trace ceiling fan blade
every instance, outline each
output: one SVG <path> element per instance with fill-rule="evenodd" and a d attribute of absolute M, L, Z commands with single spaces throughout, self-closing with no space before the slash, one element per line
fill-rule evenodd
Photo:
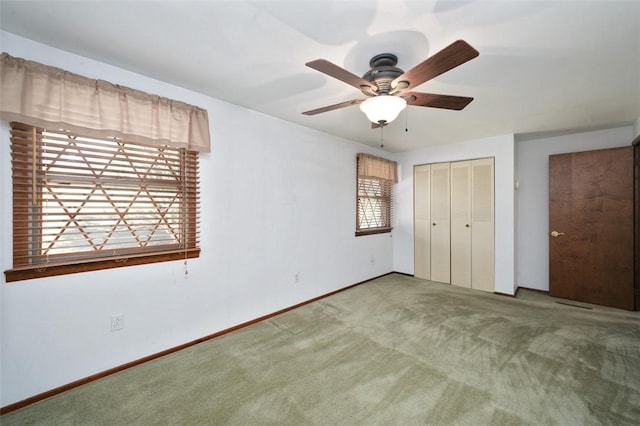
<path fill-rule="evenodd" d="M 360 90 L 367 87 L 373 91 L 377 90 L 376 86 L 368 81 L 324 59 L 316 59 L 318 60 L 310 61 L 304 65 L 335 78 L 352 86 Z"/>
<path fill-rule="evenodd" d="M 414 67 L 395 79 L 392 83 L 393 88 L 399 87 L 399 83 L 402 90 L 409 90 L 454 68 L 478 56 L 479 52 L 463 40 L 458 40 L 453 43 Z M 401 82 L 407 82 L 408 86 L 405 87 Z"/>
<path fill-rule="evenodd" d="M 438 108 L 456 110 L 462 110 L 474 99 L 470 97 L 465 97 L 448 95 L 444 95 L 416 92 L 406 92 L 401 95 L 406 100 L 408 105 Z"/>
<path fill-rule="evenodd" d="M 354 105 L 359 104 L 365 100 L 363 99 L 355 99 L 336 104 L 316 109 L 303 112 L 302 114 L 307 115 L 314 115 L 346 107 Z"/>

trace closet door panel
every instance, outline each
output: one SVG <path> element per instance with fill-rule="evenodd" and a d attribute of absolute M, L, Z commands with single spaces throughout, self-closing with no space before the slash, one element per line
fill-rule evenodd
<path fill-rule="evenodd" d="M 431 229 L 430 212 L 430 199 L 431 195 L 430 186 L 430 165 L 414 166 L 414 275 L 419 278 L 427 279 L 431 279 L 431 248 L 430 233 Z"/>
<path fill-rule="evenodd" d="M 472 250 L 471 256 L 472 260 L 472 288 L 490 292 L 495 290 L 494 282 L 495 278 L 494 260 L 494 158 L 472 160 L 471 170 L 472 192 L 472 205 L 471 228 Z"/>
<path fill-rule="evenodd" d="M 450 173 L 450 163 L 431 164 L 431 203 L 430 207 L 431 223 L 431 280 L 446 283 L 450 283 Z"/>
<path fill-rule="evenodd" d="M 471 161 L 451 162 L 451 284 L 463 287 L 470 288 L 472 284 L 471 263 Z"/>

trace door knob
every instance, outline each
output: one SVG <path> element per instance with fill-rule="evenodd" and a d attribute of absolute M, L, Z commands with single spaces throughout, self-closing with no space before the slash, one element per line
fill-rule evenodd
<path fill-rule="evenodd" d="M 433 221 L 432 226 L 436 226 L 436 223 L 434 222 Z"/>
<path fill-rule="evenodd" d="M 554 230 L 554 231 L 551 232 L 550 235 L 555 238 L 561 235 L 566 235 L 562 232 L 559 232 Z"/>
<path fill-rule="evenodd" d="M 466 224 L 465 227 L 467 227 L 467 228 L 471 226 L 468 224 Z"/>

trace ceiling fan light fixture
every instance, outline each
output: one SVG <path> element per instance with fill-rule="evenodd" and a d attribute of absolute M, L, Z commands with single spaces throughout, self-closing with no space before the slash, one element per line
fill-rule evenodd
<path fill-rule="evenodd" d="M 406 108 L 407 104 L 406 100 L 398 96 L 386 95 L 380 95 L 366 99 L 360 105 L 360 109 L 372 123 L 378 123 L 383 122 L 387 124 L 396 119 L 400 112 Z"/>

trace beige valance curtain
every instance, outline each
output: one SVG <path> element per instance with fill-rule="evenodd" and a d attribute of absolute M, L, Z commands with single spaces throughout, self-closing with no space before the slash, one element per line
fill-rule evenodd
<path fill-rule="evenodd" d="M 397 184 L 397 163 L 383 158 L 363 153 L 357 153 L 358 175 L 360 177 L 369 177 L 383 179 Z"/>
<path fill-rule="evenodd" d="M 16 121 L 43 128 L 63 128 L 92 137 L 118 137 L 129 141 L 155 146 L 165 145 L 202 152 L 210 152 L 210 139 L 208 114 L 206 110 L 192 105 L 99 80 L 91 79 L 56 68 L 2 53 L 0 68 L 0 117 L 8 121 Z"/>

